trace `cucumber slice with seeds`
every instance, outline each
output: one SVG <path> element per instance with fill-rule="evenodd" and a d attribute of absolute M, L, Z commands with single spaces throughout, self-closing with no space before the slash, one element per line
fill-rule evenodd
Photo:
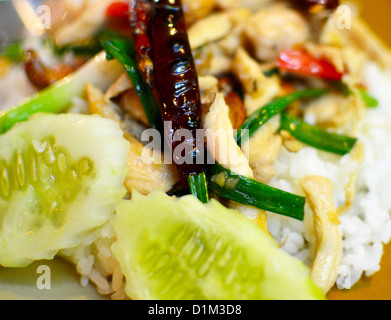
<path fill-rule="evenodd" d="M 17 125 L 11 130 L 0 137 L 0 265 L 8 267 L 23 267 L 37 259 L 50 259 L 61 249 L 73 247 L 79 244 L 87 233 L 107 222 L 117 203 L 127 193 L 123 183 L 128 170 L 126 159 L 129 147 L 117 122 L 96 116 L 73 114 L 54 115 L 50 114 L 37 114 L 28 121 Z"/>
<path fill-rule="evenodd" d="M 172 198 L 160 191 L 155 191 L 146 197 L 134 192 L 131 200 L 122 200 L 112 221 L 118 238 L 111 248 L 119 262 L 127 280 L 126 291 L 129 297 L 133 299 L 192 300 L 208 300 L 311 299 L 323 299 L 324 295 L 309 278 L 309 269 L 302 262 L 282 251 L 275 240 L 237 211 L 227 209 L 214 199 L 207 204 L 203 204 L 193 196 L 186 196 L 179 199 Z"/>

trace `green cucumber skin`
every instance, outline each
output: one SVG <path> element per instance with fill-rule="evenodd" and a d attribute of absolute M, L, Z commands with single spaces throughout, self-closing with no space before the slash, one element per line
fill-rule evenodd
<path fill-rule="evenodd" d="M 323 299 L 324 295 L 309 278 L 309 270 L 303 263 L 283 252 L 272 238 L 238 212 L 227 209 L 213 199 L 207 204 L 203 204 L 193 196 L 185 196 L 176 201 L 157 191 L 146 197 L 134 192 L 132 200 L 124 200 L 120 204 L 113 222 L 118 238 L 112 249 L 127 279 L 127 293 L 132 299 L 185 300 L 256 300 Z"/>
<path fill-rule="evenodd" d="M 72 114 L 55 115 L 51 114 L 36 114 L 27 121 L 18 124 L 4 135 L 0 135 L 0 265 L 7 267 L 25 267 L 35 260 L 52 259 L 59 250 L 77 246 L 89 232 L 107 222 L 114 209 L 116 202 L 122 199 L 126 192 L 123 182 L 128 171 L 127 158 L 129 147 L 118 124 L 114 121 L 95 116 Z"/>

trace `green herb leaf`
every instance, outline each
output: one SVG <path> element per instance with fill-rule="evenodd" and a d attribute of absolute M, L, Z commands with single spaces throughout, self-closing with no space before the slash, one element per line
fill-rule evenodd
<path fill-rule="evenodd" d="M 74 97 L 80 96 L 84 93 L 87 82 L 105 90 L 115 81 L 117 80 L 123 70 L 121 66 L 116 62 L 108 62 L 105 58 L 105 54 L 103 51 L 102 54 L 97 56 L 83 66 L 73 74 L 57 82 L 51 86 L 43 90 L 14 107 L 6 110 L 0 113 L 0 134 L 5 132 L 18 122 L 26 121 L 32 114 L 40 112 L 59 113 L 64 112 L 71 104 Z"/>
<path fill-rule="evenodd" d="M 7 46 L 3 51 L 3 56 L 15 63 L 20 63 L 24 60 L 24 56 L 25 52 L 22 46 L 21 42 L 14 42 Z"/>
<path fill-rule="evenodd" d="M 248 178 L 235 174 L 218 164 L 215 164 L 208 175 L 209 187 L 210 192 L 223 198 L 228 199 L 246 205 L 253 206 L 257 208 L 303 221 L 304 217 L 304 212 L 305 198 L 271 187 L 253 179 Z"/>
<path fill-rule="evenodd" d="M 340 155 L 344 155 L 350 152 L 358 140 L 352 137 L 328 132 L 318 127 L 307 124 L 300 119 L 288 113 L 283 113 L 281 119 L 281 129 L 287 131 L 298 140 L 318 149 Z"/>

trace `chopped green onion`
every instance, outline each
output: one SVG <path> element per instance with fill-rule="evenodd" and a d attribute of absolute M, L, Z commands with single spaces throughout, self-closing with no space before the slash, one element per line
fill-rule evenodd
<path fill-rule="evenodd" d="M 271 77 L 275 75 L 280 75 L 280 71 L 279 68 L 275 67 L 272 68 L 263 72 L 263 74 L 267 77 Z"/>
<path fill-rule="evenodd" d="M 59 47 L 55 46 L 55 43 L 53 46 L 53 50 L 57 55 L 61 56 L 69 52 L 76 56 L 86 57 L 86 58 L 94 56 L 94 55 L 103 50 L 100 40 L 98 41 L 94 39 L 93 40 L 75 44 Z"/>
<path fill-rule="evenodd" d="M 359 90 L 366 106 L 369 108 L 374 108 L 378 107 L 379 103 L 378 103 L 377 99 L 376 99 L 369 94 L 365 89 L 361 89 L 361 87 Z"/>
<path fill-rule="evenodd" d="M 14 42 L 5 47 L 5 48 L 2 53 L 2 55 L 13 62 L 18 63 L 22 62 L 24 60 L 24 56 L 25 52 L 20 42 Z"/>
<path fill-rule="evenodd" d="M 114 58 L 120 62 L 127 72 L 132 82 L 143 107 L 151 128 L 161 129 L 163 124 L 160 109 L 151 90 L 148 87 L 143 80 L 142 76 L 138 69 L 135 48 L 133 41 L 118 39 L 113 40 L 106 40 L 102 41 L 102 45 L 110 57 Z"/>
<path fill-rule="evenodd" d="M 283 113 L 281 119 L 281 129 L 287 131 L 298 140 L 318 149 L 340 155 L 344 155 L 350 152 L 356 143 L 358 139 L 347 136 L 328 132 L 318 127 L 307 124 L 300 119 L 288 113 Z"/>
<path fill-rule="evenodd" d="M 303 221 L 304 217 L 305 198 L 274 188 L 252 179 L 237 175 L 217 164 L 212 166 L 210 174 L 208 175 L 209 185 L 209 191 L 214 194 L 229 200 L 246 205 L 253 206 L 257 208 Z"/>
<path fill-rule="evenodd" d="M 126 39 L 126 37 L 120 33 L 114 30 L 108 29 L 103 29 L 90 39 L 88 39 L 78 42 L 67 45 L 62 46 L 58 46 L 55 41 L 55 40 L 51 38 L 45 39 L 45 44 L 52 47 L 54 52 L 55 53 L 60 56 L 68 52 L 72 52 L 76 56 L 87 57 L 91 57 L 95 55 L 104 49 L 102 45 L 102 41 L 106 40 L 115 39 Z"/>
<path fill-rule="evenodd" d="M 123 71 L 121 65 L 115 61 L 111 62 L 106 60 L 106 55 L 103 51 L 74 73 L 57 82 L 53 85 L 39 92 L 19 105 L 0 113 L 0 134 L 5 132 L 18 122 L 26 121 L 32 114 L 40 112 L 59 113 L 66 111 L 75 97 L 80 96 L 85 92 L 85 87 L 88 82 L 102 90 L 107 90 L 110 85 L 116 81 Z"/>
<path fill-rule="evenodd" d="M 197 174 L 191 175 L 188 176 L 188 181 L 190 188 L 190 192 L 195 196 L 202 202 L 204 203 L 208 203 L 209 201 L 208 184 L 205 172 L 202 172 Z"/>
<path fill-rule="evenodd" d="M 275 115 L 280 113 L 287 107 L 292 103 L 298 100 L 307 98 L 316 97 L 326 94 L 329 91 L 326 89 L 309 89 L 307 90 L 297 91 L 275 100 L 263 107 L 254 112 L 242 125 L 238 130 L 236 140 L 239 146 L 243 144 L 247 138 L 251 137 L 259 128 Z"/>

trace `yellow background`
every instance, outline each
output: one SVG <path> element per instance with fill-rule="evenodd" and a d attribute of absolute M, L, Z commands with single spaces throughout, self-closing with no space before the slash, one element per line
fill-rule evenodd
<path fill-rule="evenodd" d="M 331 300 L 341 299 L 346 300 L 391 300 L 391 244 L 386 246 L 385 253 L 382 260 L 380 271 L 371 277 L 369 278 L 365 278 L 351 289 L 342 291 L 335 288 L 329 293 L 328 298 Z M 391 0 L 356 0 L 355 2 L 360 9 L 361 15 L 364 19 L 381 38 L 391 47 Z"/>
<path fill-rule="evenodd" d="M 362 17 L 369 23 L 376 33 L 380 36 L 391 46 L 391 0 L 357 0 L 355 1 L 360 8 Z"/>

